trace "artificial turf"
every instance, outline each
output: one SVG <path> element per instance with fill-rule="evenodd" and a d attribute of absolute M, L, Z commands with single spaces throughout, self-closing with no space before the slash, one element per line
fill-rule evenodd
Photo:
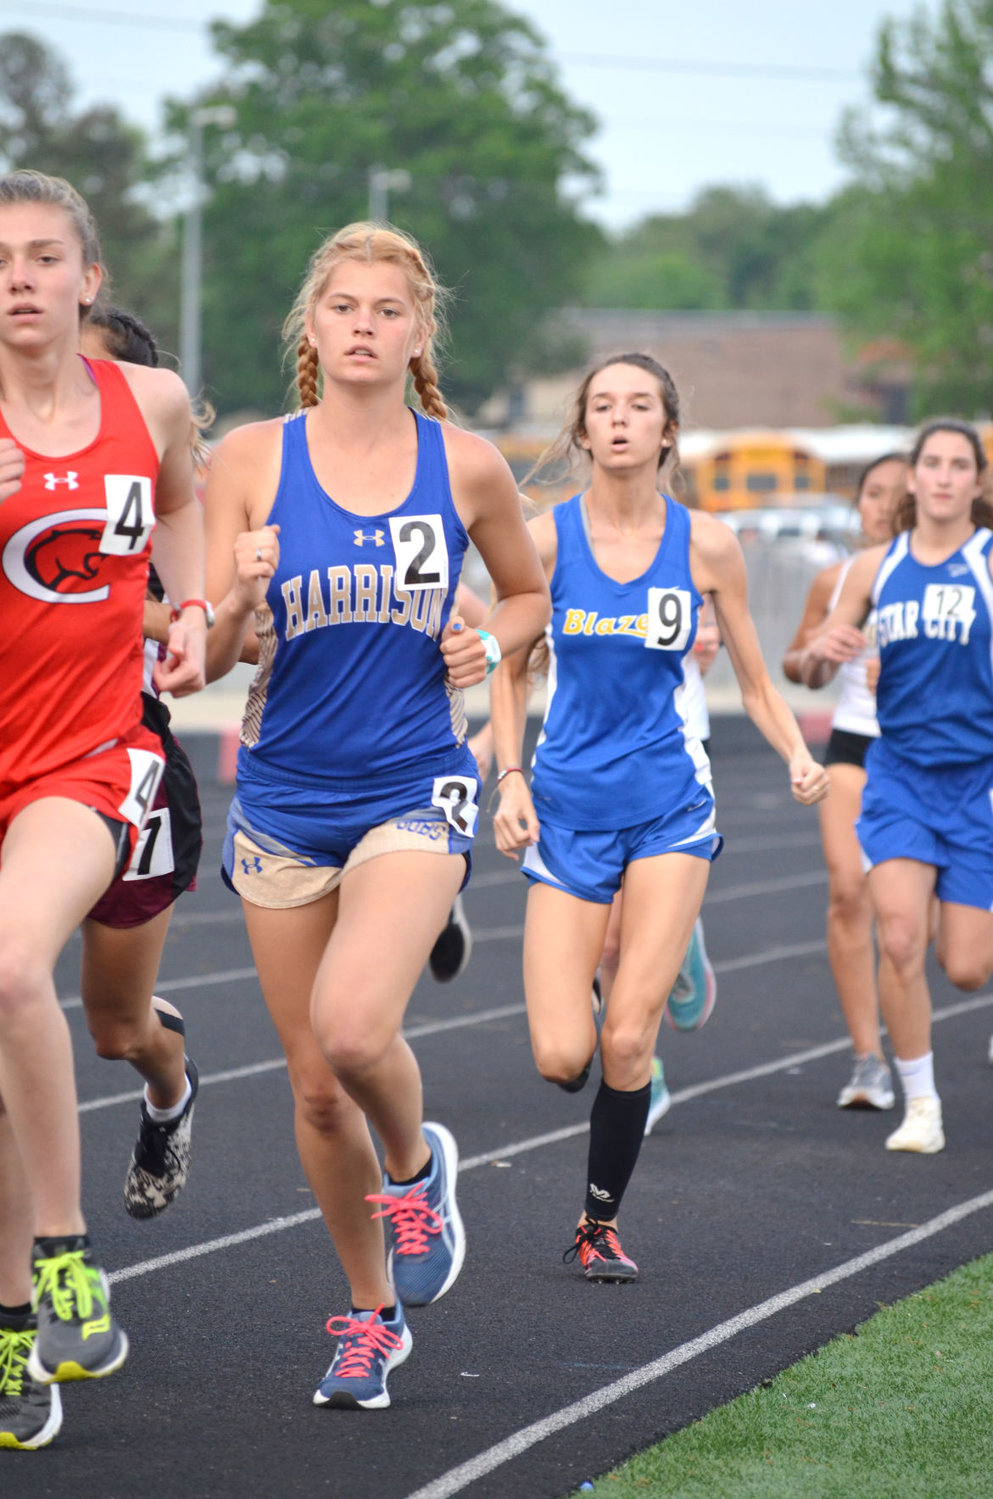
<path fill-rule="evenodd" d="M 969 1264 L 933 1286 L 879 1312 L 853 1332 L 836 1339 L 771 1380 L 680 1431 L 581 1492 L 605 1499 L 821 1499 L 989 1499 L 993 1492 L 993 1254 Z"/>

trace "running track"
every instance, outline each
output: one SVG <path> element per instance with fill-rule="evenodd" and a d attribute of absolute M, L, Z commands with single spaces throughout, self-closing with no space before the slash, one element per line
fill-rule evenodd
<path fill-rule="evenodd" d="M 843 1113 L 832 1105 L 849 1063 L 823 948 L 824 885 L 814 814 L 791 803 L 783 770 L 746 723 L 731 719 L 714 725 L 720 821 L 728 846 L 714 869 L 704 915 L 720 983 L 717 1012 L 703 1033 L 661 1038 L 675 1105 L 645 1149 L 623 1213 L 624 1243 L 642 1267 L 635 1286 L 592 1286 L 561 1262 L 581 1200 L 589 1093 L 572 1098 L 538 1080 L 530 1060 L 518 973 L 524 882 L 494 851 L 486 818 L 466 903 L 477 942 L 467 974 L 449 989 L 422 979 L 407 1016 L 424 1075 L 428 1114 L 454 1127 L 464 1160 L 459 1192 L 470 1244 L 462 1279 L 440 1304 L 411 1314 L 415 1353 L 393 1376 L 389 1413 L 344 1413 L 314 1409 L 310 1396 L 333 1351 L 323 1321 L 348 1307 L 345 1289 L 294 1154 L 287 1076 L 253 974 L 237 906 L 214 872 L 227 791 L 203 785 L 208 850 L 199 892 L 180 903 L 159 986 L 183 1008 L 201 1075 L 194 1174 L 186 1192 L 161 1220 L 137 1225 L 124 1215 L 119 1188 L 132 1139 L 137 1093 L 127 1067 L 95 1060 L 74 996 L 78 943 L 67 949 L 59 976 L 77 1046 L 87 1207 L 92 1233 L 115 1283 L 115 1310 L 132 1338 L 132 1357 L 119 1377 L 65 1390 L 65 1425 L 56 1445 L 38 1454 L 2 1454 L 4 1499 L 235 1499 L 443 1499 L 443 1495 L 556 1497 L 767 1377 L 888 1304 L 993 1247 L 993 1152 L 987 1043 L 993 1023 L 993 992 L 963 997 L 935 978 L 937 1076 L 945 1101 L 948 1150 L 937 1158 L 892 1157 L 881 1148 L 894 1117 Z"/>

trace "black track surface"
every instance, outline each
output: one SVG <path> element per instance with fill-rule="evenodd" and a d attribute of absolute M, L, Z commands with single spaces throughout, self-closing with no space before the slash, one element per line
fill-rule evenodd
<path fill-rule="evenodd" d="M 227 791 L 204 784 L 208 852 L 199 893 L 180 902 L 160 985 L 183 1009 L 202 1081 L 195 1133 L 195 1168 L 187 1191 L 161 1219 L 140 1225 L 125 1216 L 120 1190 L 138 1106 L 132 1097 L 83 1111 L 85 1203 L 95 1244 L 115 1280 L 115 1311 L 132 1338 L 132 1358 L 117 1377 L 64 1390 L 65 1424 L 56 1445 L 38 1454 L 2 1453 L 3 1499 L 179 1499 L 184 1496 L 374 1499 L 560 1495 L 755 1384 L 890 1303 L 993 1247 L 993 1211 L 988 1207 L 742 1330 L 465 1484 L 442 1477 L 520 1431 L 782 1293 L 993 1188 L 991 1073 L 986 1062 L 993 994 L 935 1025 L 935 1053 L 949 1146 L 939 1157 L 893 1156 L 882 1149 L 895 1115 L 841 1112 L 833 1101 L 850 1065 L 822 942 L 825 893 L 815 815 L 791 803 L 784 770 L 747 727 L 732 721 L 715 727 L 719 820 L 728 845 L 714 868 L 704 913 L 709 950 L 719 972 L 718 1009 L 700 1034 L 661 1036 L 674 1107 L 647 1143 L 623 1210 L 623 1243 L 640 1265 L 641 1280 L 627 1287 L 591 1285 L 561 1259 L 582 1201 L 586 1142 L 582 1131 L 597 1079 L 574 1098 L 539 1081 L 531 1062 L 521 995 L 519 946 L 525 883 L 495 851 L 485 818 L 466 904 L 477 942 L 467 974 L 448 989 L 423 978 L 409 1006 L 408 1029 L 456 1019 L 473 1022 L 417 1038 L 428 1113 L 453 1127 L 466 1163 L 459 1192 L 470 1243 L 462 1278 L 440 1304 L 411 1314 L 415 1352 L 391 1380 L 392 1409 L 368 1414 L 316 1410 L 310 1397 L 334 1350 L 323 1322 L 348 1308 L 346 1289 L 322 1224 L 314 1219 L 127 1278 L 122 1271 L 314 1208 L 295 1153 L 285 1068 L 217 1078 L 281 1056 L 254 977 L 226 977 L 252 966 L 237 907 L 214 872 Z M 129 1068 L 95 1060 L 79 1008 L 69 1005 L 83 1106 L 137 1092 Z M 70 944 L 60 968 L 60 994 L 75 993 L 79 944 Z M 964 999 L 936 974 L 932 988 L 938 1013 Z M 576 1134 L 511 1153 L 513 1147 L 572 1125 Z M 777 1070 L 733 1082 L 733 1076 L 770 1063 Z M 822 1057 L 793 1059 L 834 1041 L 840 1046 Z M 719 1084 L 680 1102 L 681 1090 Z"/>

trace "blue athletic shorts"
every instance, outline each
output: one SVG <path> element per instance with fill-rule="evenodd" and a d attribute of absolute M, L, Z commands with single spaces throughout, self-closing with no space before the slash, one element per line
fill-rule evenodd
<path fill-rule="evenodd" d="M 895 858 L 911 859 L 936 868 L 936 892 L 940 900 L 993 911 L 993 759 L 960 765 L 922 767 L 899 757 L 883 739 L 871 745 L 866 761 L 867 779 L 862 798 L 861 814 L 855 825 L 867 869 Z"/>
<path fill-rule="evenodd" d="M 625 869 L 632 861 L 669 853 L 683 853 L 713 861 L 723 846 L 723 837 L 716 831 L 714 801 L 707 788 L 701 788 L 707 804 L 668 812 L 652 820 L 617 830 L 576 831 L 541 818 L 539 844 L 528 847 L 522 859 L 522 872 L 531 880 L 549 884 L 583 900 L 609 905 L 621 884 Z"/>
<path fill-rule="evenodd" d="M 222 858 L 222 874 L 227 884 L 252 904 L 280 909 L 307 904 L 336 889 L 344 873 L 383 853 L 412 851 L 464 855 L 468 881 L 477 815 L 478 778 L 471 755 L 467 751 L 466 769 L 440 776 L 412 777 L 405 788 L 372 788 L 361 793 L 287 783 L 239 771 L 238 790 L 229 809 Z"/>

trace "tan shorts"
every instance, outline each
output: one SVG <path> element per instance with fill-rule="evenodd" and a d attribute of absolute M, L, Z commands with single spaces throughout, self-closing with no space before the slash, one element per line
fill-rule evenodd
<path fill-rule="evenodd" d="M 319 865 L 287 849 L 276 852 L 263 848 L 239 828 L 234 834 L 233 844 L 234 854 L 229 879 L 236 892 L 251 904 L 270 909 L 287 909 L 312 903 L 336 889 L 345 874 L 379 855 L 407 851 L 447 854 L 451 853 L 449 828 L 446 823 L 428 821 L 410 813 L 393 819 L 369 830 L 351 851 L 343 867 Z"/>

